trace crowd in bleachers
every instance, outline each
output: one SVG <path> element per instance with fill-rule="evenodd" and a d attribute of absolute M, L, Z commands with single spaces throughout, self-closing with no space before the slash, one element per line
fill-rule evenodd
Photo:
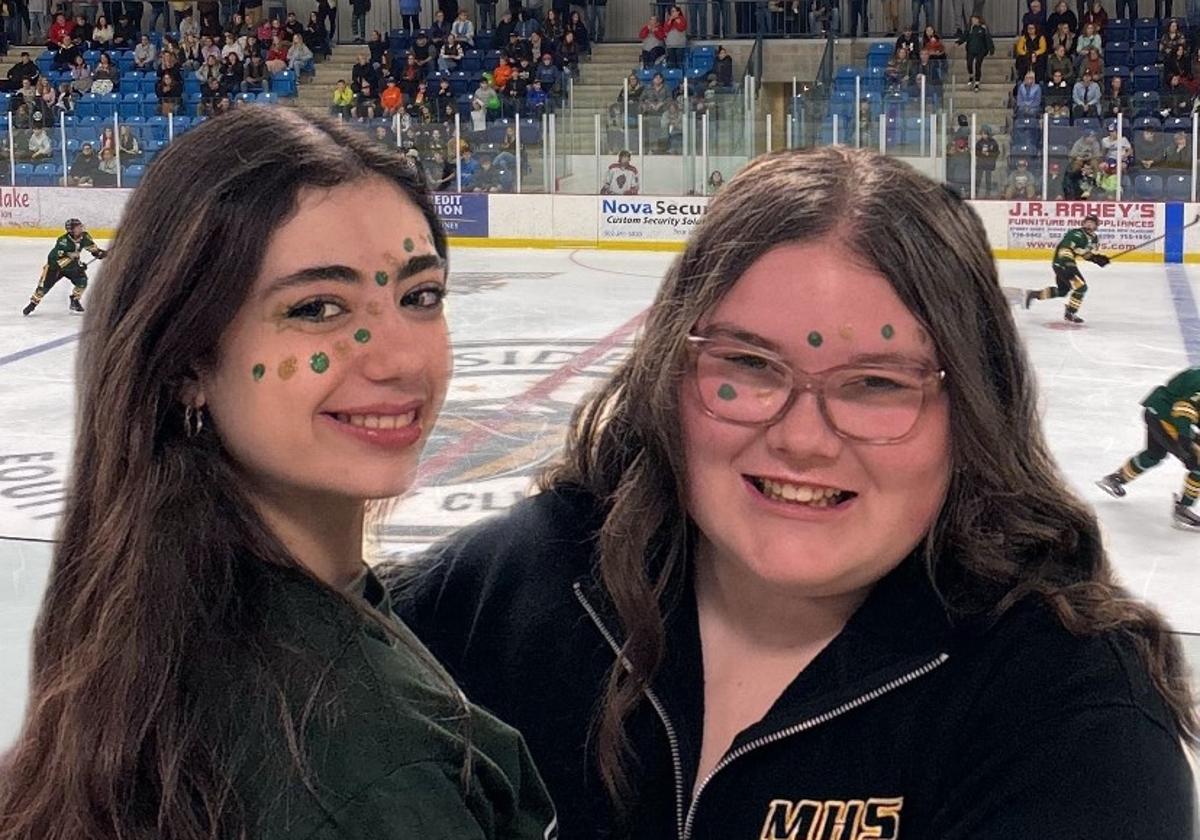
<path fill-rule="evenodd" d="M 1032 0 L 1023 21 L 1024 31 L 1014 46 L 1014 75 L 1018 81 L 1012 91 L 1012 122 L 1011 169 L 1016 170 L 1024 158 L 1026 169 L 1037 170 L 1037 184 L 1008 184 L 1005 196 L 1022 198 L 1040 192 L 1043 157 L 1055 197 L 1092 199 L 1115 198 L 1118 182 L 1123 196 L 1151 199 L 1190 199 L 1192 159 L 1192 117 L 1200 90 L 1197 59 L 1200 34 L 1180 18 L 1109 18 L 1099 0 L 1094 0 L 1081 20 L 1063 1 L 1047 16 L 1038 0 Z"/>

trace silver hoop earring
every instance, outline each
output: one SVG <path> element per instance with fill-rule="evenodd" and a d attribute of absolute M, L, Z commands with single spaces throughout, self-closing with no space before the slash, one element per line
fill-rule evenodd
<path fill-rule="evenodd" d="M 204 411 L 203 407 L 195 407 L 191 405 L 187 405 L 185 409 L 184 421 L 185 435 L 188 439 L 192 439 L 200 434 L 204 426 Z"/>

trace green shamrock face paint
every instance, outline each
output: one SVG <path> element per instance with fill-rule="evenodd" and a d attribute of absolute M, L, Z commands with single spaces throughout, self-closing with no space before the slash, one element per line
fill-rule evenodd
<path fill-rule="evenodd" d="M 375 282 L 380 286 L 385 286 L 388 281 L 388 273 L 384 271 L 377 271 L 375 274 Z"/>
<path fill-rule="evenodd" d="M 403 247 L 405 252 L 411 253 L 414 249 L 415 245 L 412 239 L 406 237 L 403 241 Z"/>
<path fill-rule="evenodd" d="M 807 335 L 807 340 L 810 346 L 817 348 L 821 346 L 824 339 L 820 332 L 816 331 L 812 331 Z"/>
<path fill-rule="evenodd" d="M 881 333 L 882 337 L 886 340 L 891 340 L 894 336 L 895 332 L 893 326 L 890 324 L 886 324 L 881 328 Z"/>
<path fill-rule="evenodd" d="M 313 371 L 321 375 L 328 370 L 330 365 L 329 357 L 323 352 L 317 352 L 312 355 L 310 359 L 310 366 Z"/>
<path fill-rule="evenodd" d="M 721 400 L 730 401 L 736 399 L 737 393 L 734 387 L 728 383 L 724 383 L 717 389 L 717 395 Z"/>
<path fill-rule="evenodd" d="M 361 344 L 367 343 L 370 339 L 371 336 L 370 331 L 364 328 L 359 328 L 354 334 L 354 340 Z"/>
<path fill-rule="evenodd" d="M 262 380 L 265 374 L 265 366 L 260 363 L 253 365 L 252 372 L 253 379 L 257 382 Z"/>

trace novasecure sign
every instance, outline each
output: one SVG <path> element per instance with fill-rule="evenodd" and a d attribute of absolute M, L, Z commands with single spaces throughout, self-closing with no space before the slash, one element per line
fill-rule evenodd
<path fill-rule="evenodd" d="M 635 196 L 599 197 L 599 225 L 598 232 L 600 240 L 651 241 L 684 241 L 706 213 L 708 199 L 703 197 L 680 199 L 671 199 Z"/>

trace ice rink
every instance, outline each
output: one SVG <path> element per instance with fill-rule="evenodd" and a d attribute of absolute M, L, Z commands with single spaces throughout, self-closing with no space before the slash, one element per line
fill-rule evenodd
<path fill-rule="evenodd" d="M 455 347 L 456 372 L 443 415 L 427 453 L 421 486 L 398 508 L 381 539 L 387 551 L 408 552 L 483 515 L 502 510 L 525 491 L 530 476 L 554 453 L 574 401 L 622 358 L 672 254 L 601 251 L 490 250 L 458 248 L 453 253 L 449 315 Z M 1083 309 L 1086 329 L 1063 329 L 1061 301 L 1045 302 L 1015 313 L 1040 378 L 1042 410 L 1050 443 L 1072 485 L 1099 512 L 1116 565 L 1126 585 L 1161 608 L 1183 635 L 1196 671 L 1200 665 L 1200 536 L 1170 527 L 1171 496 L 1182 488 L 1183 468 L 1172 460 L 1137 481 L 1123 501 L 1106 497 L 1093 483 L 1143 446 L 1140 398 L 1179 369 L 1200 363 L 1200 268 L 1115 263 L 1105 269 L 1085 268 L 1091 289 Z M 67 312 L 68 283 L 56 287 L 32 317 L 21 316 L 51 242 L 0 237 L 0 751 L 15 734 L 25 690 L 28 641 L 44 581 L 70 452 L 73 421 L 73 370 L 81 319 Z M 1053 280 L 1047 263 L 1007 262 L 1000 267 L 1005 287 L 1042 287 Z M 103 283 L 102 271 L 93 271 L 93 282 Z"/>

